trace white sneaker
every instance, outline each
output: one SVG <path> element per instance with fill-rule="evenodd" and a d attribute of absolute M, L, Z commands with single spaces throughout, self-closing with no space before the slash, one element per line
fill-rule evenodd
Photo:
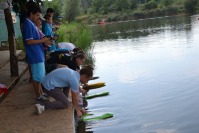
<path fill-rule="evenodd" d="M 35 104 L 36 114 L 40 115 L 41 113 L 45 111 L 45 108 L 43 104 L 43 106 L 40 104 Z"/>

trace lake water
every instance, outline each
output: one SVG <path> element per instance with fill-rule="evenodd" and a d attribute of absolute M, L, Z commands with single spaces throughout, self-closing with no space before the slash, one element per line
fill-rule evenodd
<path fill-rule="evenodd" d="M 106 82 L 106 86 L 99 89 L 89 91 L 89 94 L 93 94 L 108 91 L 111 95 L 87 100 L 88 104 L 87 108 L 89 112 L 97 116 L 104 113 L 111 113 L 115 116 L 107 120 L 90 121 L 86 122 L 84 131 L 79 132 L 96 133 L 199 133 L 199 23 L 198 16 L 180 16 L 159 18 L 124 22 L 93 26 L 92 28 L 94 35 L 93 52 L 93 56 L 95 60 L 95 71 L 94 76 L 98 76 L 101 78 L 89 82 L 89 83 Z"/>

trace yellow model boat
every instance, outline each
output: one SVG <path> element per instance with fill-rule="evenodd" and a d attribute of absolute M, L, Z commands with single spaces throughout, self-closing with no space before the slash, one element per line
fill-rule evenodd
<path fill-rule="evenodd" d="M 99 82 L 97 83 L 89 84 L 88 86 L 84 86 L 83 89 L 88 90 L 100 88 L 105 86 L 105 82 Z"/>

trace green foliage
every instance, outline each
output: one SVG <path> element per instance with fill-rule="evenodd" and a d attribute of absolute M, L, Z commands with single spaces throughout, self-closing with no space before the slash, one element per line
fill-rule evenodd
<path fill-rule="evenodd" d="M 61 26 L 57 32 L 59 35 L 58 42 L 70 42 L 74 44 L 75 44 L 76 47 L 80 47 L 85 50 L 89 49 L 92 43 L 92 35 L 91 31 L 89 27 L 85 25 L 76 23 L 72 22 L 74 23 L 67 24 L 69 23 L 65 24 L 61 25 Z"/>
<path fill-rule="evenodd" d="M 121 20 L 126 21 L 124 20 L 128 20 L 128 18 L 129 14 L 127 13 L 125 13 L 121 15 Z"/>
<path fill-rule="evenodd" d="M 45 14 L 47 9 L 49 8 L 53 8 L 55 10 L 55 14 L 54 17 L 56 17 L 60 15 L 61 14 L 61 10 L 60 10 L 62 7 L 62 1 L 60 0 L 53 0 L 51 1 L 45 0 L 44 4 L 43 8 L 44 7 L 42 11 L 43 11 L 44 15 Z"/>
<path fill-rule="evenodd" d="M 82 15 L 77 17 L 76 16 L 76 21 L 79 22 L 85 23 L 89 23 L 90 19 L 90 16 L 88 15 Z"/>
<path fill-rule="evenodd" d="M 177 6 L 183 5 L 184 7 L 185 0 L 174 0 L 173 3 L 176 7 Z"/>
<path fill-rule="evenodd" d="M 130 9 L 132 9 L 132 10 L 137 8 L 138 6 L 138 0 L 129 0 L 130 5 Z"/>
<path fill-rule="evenodd" d="M 196 4 L 198 4 L 198 0 L 186 0 L 184 4 L 185 8 L 185 9 L 187 12 L 192 14 L 195 13 L 198 5 Z"/>
<path fill-rule="evenodd" d="M 131 9 L 131 7 L 133 8 L 137 5 L 134 3 L 133 2 L 131 6 L 131 1 L 136 1 L 134 0 L 95 0 L 93 1 L 92 2 L 91 9 L 91 13 L 95 13 L 106 14 L 110 12 L 114 12 L 125 11 Z"/>
<path fill-rule="evenodd" d="M 76 41 L 77 46 L 82 47 L 80 48 L 86 49 L 90 48 L 92 41 L 92 36 L 91 31 L 88 27 L 84 26 L 80 25 L 82 26 L 79 25 L 79 33 L 76 33 L 75 38 L 73 38 L 77 40 Z"/>
<path fill-rule="evenodd" d="M 92 2 L 92 6 L 91 4 L 92 8 L 92 12 L 94 13 L 98 13 L 99 12 L 101 7 L 103 6 L 101 5 L 105 2 L 100 0 L 95 0 L 93 1 Z"/>
<path fill-rule="evenodd" d="M 149 2 L 144 4 L 144 8 L 145 10 L 149 10 L 157 8 L 158 5 L 156 1 L 154 0 L 153 0 L 149 1 Z"/>
<path fill-rule="evenodd" d="M 133 13 L 133 17 L 137 18 L 141 18 L 145 17 L 146 13 L 147 12 L 141 11 L 136 11 L 134 12 Z"/>
<path fill-rule="evenodd" d="M 91 13 L 92 14 L 96 13 L 101 14 L 109 14 L 121 12 L 129 12 L 130 9 L 131 11 L 131 13 L 135 11 L 136 11 L 140 10 L 140 7 L 143 11 L 146 10 L 160 9 L 163 8 L 174 7 L 174 6 L 178 8 L 178 7 L 181 8 L 176 10 L 184 11 L 183 7 L 185 2 L 185 0 L 83 0 L 84 2 L 87 1 L 89 2 L 86 2 L 90 4 L 90 6 L 88 6 L 89 9 L 87 13 Z"/>
<path fill-rule="evenodd" d="M 116 0 L 115 4 L 117 8 L 117 11 L 122 11 L 130 9 L 130 2 L 127 0 Z"/>
<path fill-rule="evenodd" d="M 25 51 L 25 50 L 22 37 L 20 37 L 16 39 L 17 44 L 16 45 L 16 49 Z"/>
<path fill-rule="evenodd" d="M 110 15 L 107 19 L 108 22 L 115 22 L 120 20 L 120 15 L 118 14 L 114 14 Z"/>
<path fill-rule="evenodd" d="M 112 14 L 108 16 L 106 20 L 107 22 L 111 22 L 124 21 L 128 20 L 129 14 L 127 13 L 123 13 L 119 14 Z"/>
<path fill-rule="evenodd" d="M 94 57 L 93 59 L 93 55 L 92 51 L 89 52 L 88 50 L 86 53 L 87 60 L 86 58 L 85 64 L 88 64 L 93 65 L 95 61 Z"/>
<path fill-rule="evenodd" d="M 80 11 L 80 0 L 64 0 L 64 5 L 62 10 L 62 14 L 63 16 L 69 23 L 75 20 L 76 16 L 79 15 Z"/>
<path fill-rule="evenodd" d="M 161 4 L 162 4 L 167 7 L 171 5 L 172 5 L 172 4 L 174 0 L 161 0 Z"/>

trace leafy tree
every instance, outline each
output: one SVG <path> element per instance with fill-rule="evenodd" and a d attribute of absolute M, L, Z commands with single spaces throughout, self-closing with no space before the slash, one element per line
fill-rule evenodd
<path fill-rule="evenodd" d="M 165 6 L 167 7 L 171 5 L 173 2 L 173 0 L 161 0 L 161 2 L 160 3 Z"/>
<path fill-rule="evenodd" d="M 129 0 L 130 4 L 130 9 L 136 9 L 138 4 L 138 0 Z"/>
<path fill-rule="evenodd" d="M 92 3 L 92 12 L 97 13 L 99 12 L 101 7 L 102 7 L 103 1 L 104 0 L 93 0 Z"/>
<path fill-rule="evenodd" d="M 140 4 L 141 3 L 145 3 L 149 0 L 138 0 Z"/>
<path fill-rule="evenodd" d="M 130 9 L 130 4 L 128 0 L 116 0 L 117 11 L 122 11 Z"/>
<path fill-rule="evenodd" d="M 92 0 L 81 0 L 81 6 L 83 10 L 83 13 L 86 14 L 87 13 L 90 6 L 91 6 Z"/>
<path fill-rule="evenodd" d="M 156 1 L 154 0 L 152 0 L 144 4 L 144 8 L 148 10 L 154 9 L 157 8 L 158 5 Z"/>
<path fill-rule="evenodd" d="M 51 1 L 45 0 L 44 4 L 44 8 L 45 12 L 44 10 L 45 13 L 48 8 L 53 8 L 55 12 L 55 15 L 54 16 L 56 17 L 60 15 L 61 14 L 61 10 L 60 10 L 62 6 L 63 5 L 62 0 L 53 0 Z"/>
<path fill-rule="evenodd" d="M 187 12 L 192 14 L 196 12 L 198 1 L 199 0 L 186 0 L 184 4 L 185 6 L 185 8 Z"/>
<path fill-rule="evenodd" d="M 63 17 L 67 20 L 68 20 L 69 23 L 73 21 L 74 21 L 76 16 L 79 15 L 80 9 L 80 0 L 64 0 L 64 4 L 62 12 Z"/>
<path fill-rule="evenodd" d="M 101 11 L 103 14 L 107 14 L 107 13 L 112 11 L 112 9 L 110 9 L 110 7 L 112 4 L 112 0 L 104 0 L 102 6 Z"/>
<path fill-rule="evenodd" d="M 17 13 L 19 13 L 24 10 L 25 10 L 26 6 L 25 8 L 27 2 L 29 2 L 26 0 L 12 0 L 13 11 Z M 39 0 L 35 0 L 34 2 L 39 6 L 39 5 L 43 5 L 43 1 Z M 34 0 L 29 0 L 29 1 L 33 1 Z M 2 0 L 5 1 L 6 1 L 6 0 Z M 7 0 L 8 1 L 10 0 Z"/>

